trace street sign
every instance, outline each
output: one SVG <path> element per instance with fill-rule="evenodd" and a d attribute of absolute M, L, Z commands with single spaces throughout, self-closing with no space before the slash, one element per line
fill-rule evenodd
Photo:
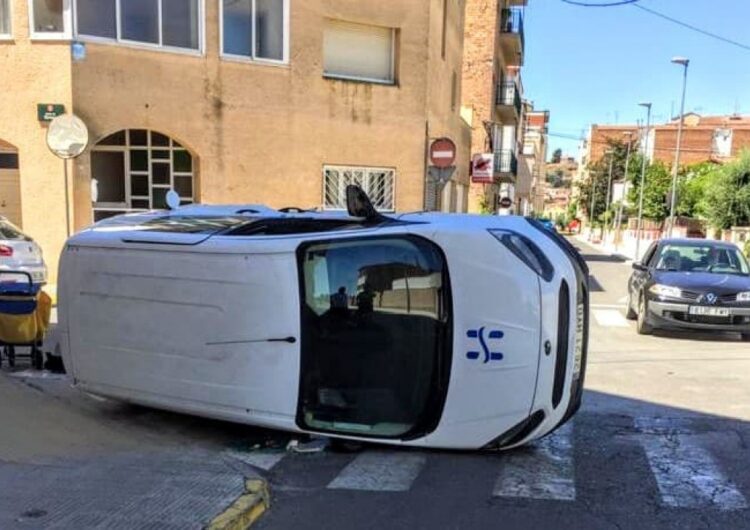
<path fill-rule="evenodd" d="M 40 104 L 37 104 L 37 112 L 38 120 L 47 122 L 51 121 L 58 116 L 63 115 L 65 111 L 64 105 L 60 104 L 53 104 L 44 103 Z"/>
<path fill-rule="evenodd" d="M 448 138 L 441 138 L 432 142 L 429 151 L 430 164 L 439 168 L 445 168 L 451 166 L 455 162 L 456 156 L 456 146 L 454 142 Z"/>
<path fill-rule="evenodd" d="M 475 154 L 472 159 L 471 181 L 477 183 L 490 183 L 493 181 L 494 171 L 494 155 L 491 153 L 484 153 L 480 154 Z"/>
<path fill-rule="evenodd" d="M 68 114 L 64 114 L 53 119 L 48 128 L 46 139 L 49 149 L 58 157 L 64 159 L 74 158 L 80 155 L 85 149 L 88 143 L 89 137 L 87 128 L 83 121 L 74 115 Z"/>
<path fill-rule="evenodd" d="M 513 202 L 511 198 L 506 196 L 507 197 L 504 197 L 500 198 L 498 204 L 499 208 L 506 209 L 510 208 L 513 204 Z"/>

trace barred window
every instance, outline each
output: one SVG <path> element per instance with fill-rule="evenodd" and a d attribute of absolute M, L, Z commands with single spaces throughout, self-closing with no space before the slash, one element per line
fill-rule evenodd
<path fill-rule="evenodd" d="M 338 166 L 324 166 L 324 208 L 328 210 L 346 210 L 346 186 L 351 185 L 358 185 L 367 193 L 376 209 L 383 211 L 395 211 L 395 183 L 396 175 L 394 169 L 382 168 Z"/>

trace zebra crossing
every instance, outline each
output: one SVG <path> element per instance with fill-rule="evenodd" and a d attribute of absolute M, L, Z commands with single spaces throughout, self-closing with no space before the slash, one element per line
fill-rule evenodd
<path fill-rule="evenodd" d="M 745 493 L 739 484 L 731 478 L 718 459 L 713 455 L 705 434 L 684 428 L 677 429 L 669 422 L 635 418 L 633 432 L 616 435 L 620 442 L 632 444 L 647 462 L 643 472 L 652 475 L 642 477 L 639 482 L 656 485 L 654 494 L 662 507 L 730 511 L 748 510 L 748 482 L 744 483 Z M 407 493 L 418 486 L 421 476 L 442 459 L 451 459 L 455 453 L 428 452 L 391 448 L 371 448 L 354 455 L 331 454 L 303 455 L 280 451 L 245 453 L 234 451 L 230 456 L 271 474 L 286 461 L 294 460 L 294 473 L 314 474 L 316 466 L 330 458 L 338 458 L 335 464 L 328 463 L 324 475 L 315 489 L 322 491 L 348 491 L 401 494 Z M 574 436 L 577 427 L 570 422 L 551 435 L 524 448 L 500 454 L 477 454 L 477 458 L 486 459 L 486 468 L 491 466 L 496 478 L 486 497 L 510 500 L 524 499 L 570 503 L 585 499 L 586 481 L 592 478 L 576 472 L 577 444 L 585 444 Z"/>

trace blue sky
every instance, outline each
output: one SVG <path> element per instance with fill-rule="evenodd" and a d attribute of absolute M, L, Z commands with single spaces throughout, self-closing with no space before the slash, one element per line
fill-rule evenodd
<path fill-rule="evenodd" d="M 645 118 L 645 110 L 636 105 L 641 101 L 652 101 L 655 121 L 663 122 L 669 118 L 671 107 L 678 114 L 682 68 L 669 62 L 674 55 L 690 57 L 686 110 L 707 114 L 730 114 L 738 107 L 741 114 L 750 114 L 750 51 L 721 42 L 676 25 L 631 6 L 596 8 L 575 7 L 558 0 L 529 0 L 525 18 L 526 56 L 522 74 L 526 97 L 534 102 L 536 109 L 550 109 L 550 153 L 560 146 L 566 153 L 575 154 L 578 142 L 553 136 L 557 134 L 579 136 L 592 123 L 632 123 Z M 683 21 L 750 46 L 750 0 L 641 0 L 642 5 Z M 612 0 L 586 0 L 593 3 Z"/>

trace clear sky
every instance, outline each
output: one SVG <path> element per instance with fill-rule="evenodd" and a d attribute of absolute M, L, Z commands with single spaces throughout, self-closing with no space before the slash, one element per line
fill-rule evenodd
<path fill-rule="evenodd" d="M 631 6 L 587 8 L 569 5 L 560 0 L 529 0 L 525 19 L 526 55 L 522 76 L 526 97 L 534 102 L 535 108 L 550 110 L 549 154 L 558 147 L 572 155 L 576 153 L 578 141 L 561 138 L 555 135 L 581 136 L 592 123 L 632 123 L 645 118 L 645 110 L 637 106 L 638 101 L 653 102 L 653 116 L 657 122 L 668 121 L 672 107 L 678 115 L 682 78 L 682 68 L 669 62 L 674 55 L 681 55 L 690 58 L 686 110 L 707 114 L 750 113 L 750 51 L 721 42 L 669 22 Z M 750 46 L 750 0 L 640 0 L 642 5 L 703 29 Z M 581 0 L 593 3 L 605 3 L 613 0 Z"/>

